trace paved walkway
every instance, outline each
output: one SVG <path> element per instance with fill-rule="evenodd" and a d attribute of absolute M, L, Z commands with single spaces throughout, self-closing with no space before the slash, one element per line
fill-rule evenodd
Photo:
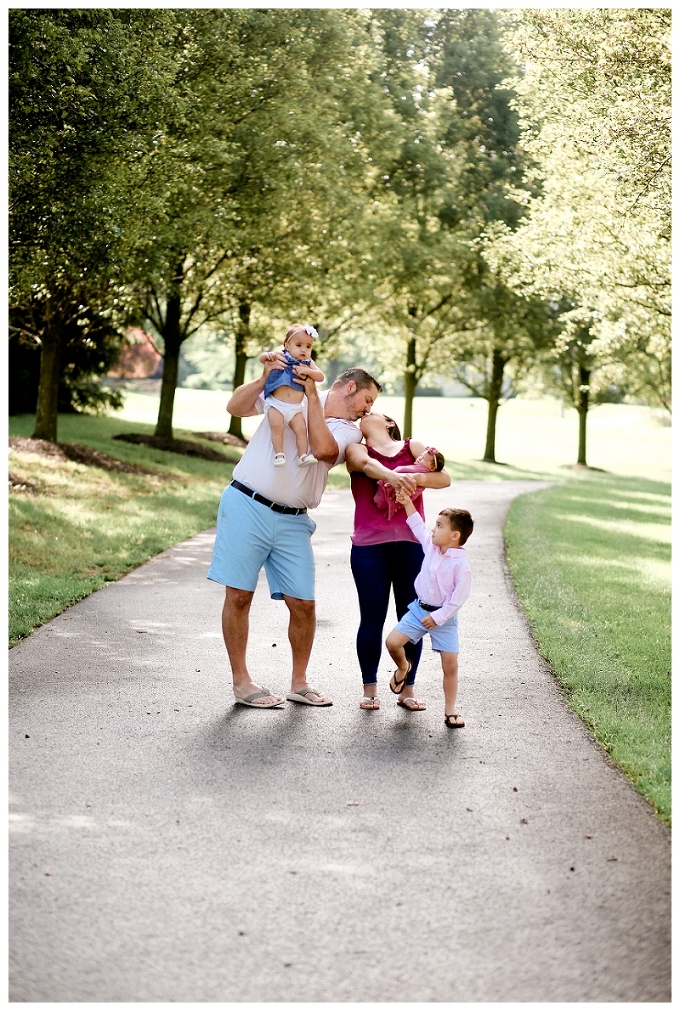
<path fill-rule="evenodd" d="M 426 646 L 418 684 L 427 712 L 404 713 L 387 690 L 388 655 L 381 670 L 382 710 L 362 713 L 354 646 L 358 610 L 348 564 L 351 500 L 347 492 L 329 491 L 315 514 L 319 601 L 312 681 L 336 699 L 329 710 L 294 706 L 263 712 L 233 706 L 219 629 L 222 589 L 205 579 L 213 532 L 179 545 L 50 622 L 10 652 L 11 872 L 11 1000 L 23 1002 L 656 1002 L 669 1000 L 670 834 L 573 716 L 535 649 L 504 567 L 501 528 L 510 500 L 535 484 L 468 482 L 455 485 L 455 503 L 471 509 L 477 526 L 469 545 L 475 589 L 461 616 L 461 707 L 468 724 L 462 732 L 445 729 L 438 661 Z M 286 610 L 259 588 L 252 611 L 252 669 L 274 690 L 287 688 Z M 429 517 L 452 499 L 450 489 L 426 495 Z"/>

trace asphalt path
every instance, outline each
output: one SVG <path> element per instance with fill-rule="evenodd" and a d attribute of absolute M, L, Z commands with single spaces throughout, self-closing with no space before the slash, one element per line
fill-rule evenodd
<path fill-rule="evenodd" d="M 319 618 L 309 681 L 335 699 L 332 709 L 294 705 L 264 712 L 234 705 L 219 626 L 223 589 L 205 579 L 214 532 L 208 531 L 168 551 L 66 611 L 10 651 L 10 1001 L 34 1002 L 662 1002 L 670 1000 L 670 833 L 573 715 L 532 640 L 505 568 L 501 529 L 511 498 L 540 486 L 521 482 L 463 482 L 425 496 L 430 521 L 446 503 L 471 509 L 477 525 L 469 546 L 474 591 L 461 613 L 460 708 L 468 723 L 463 731 L 445 728 L 439 660 L 426 644 L 417 684 L 426 712 L 406 713 L 387 689 L 389 657 L 380 666 L 381 711 L 359 711 L 361 687 L 354 646 L 358 612 L 348 561 L 352 505 L 347 491 L 329 491 L 314 513 Z M 262 582 L 253 603 L 249 657 L 252 671 L 266 686 L 284 692 L 289 682 L 286 606 L 270 600 Z"/>

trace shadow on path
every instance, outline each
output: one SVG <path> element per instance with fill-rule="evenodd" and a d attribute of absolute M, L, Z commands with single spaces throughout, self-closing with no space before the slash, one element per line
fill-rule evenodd
<path fill-rule="evenodd" d="M 260 712 L 233 705 L 219 623 L 223 590 L 205 579 L 212 542 L 210 531 L 178 546 L 81 602 L 10 652 L 11 872 L 11 1000 L 38 1002 L 291 1002 L 668 1001 L 669 989 L 670 835 L 569 710 L 534 645 L 504 569 L 501 530 L 510 499 L 538 486 L 524 482 L 463 482 L 425 499 L 430 518 L 449 500 L 472 511 L 476 524 L 470 548 L 474 590 L 461 615 L 461 707 L 468 725 L 460 733 L 445 729 L 439 660 L 426 646 L 417 684 L 429 709 L 412 715 L 397 708 L 387 686 L 388 654 L 380 672 L 381 710 L 359 711 L 360 679 L 354 649 L 358 612 L 348 563 L 351 499 L 347 491 L 329 491 L 315 514 L 319 623 L 309 680 L 334 697 L 333 708 L 295 707 Z M 252 607 L 250 662 L 257 677 L 276 691 L 287 686 L 289 657 L 284 606 L 270 600 L 261 584 Z"/>

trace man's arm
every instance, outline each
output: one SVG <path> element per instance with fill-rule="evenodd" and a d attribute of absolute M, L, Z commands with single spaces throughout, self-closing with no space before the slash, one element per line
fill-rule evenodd
<path fill-rule="evenodd" d="M 308 438 L 312 455 L 319 461 L 330 465 L 334 465 L 339 455 L 339 448 L 325 421 L 323 409 L 314 379 L 300 376 L 298 380 L 304 387 L 308 403 L 307 423 L 308 433 Z"/>
<path fill-rule="evenodd" d="M 263 373 L 259 378 L 237 388 L 233 393 L 226 407 L 227 412 L 236 417 L 245 417 L 254 416 L 259 413 L 256 408 L 257 399 L 263 391 L 268 374 L 273 370 L 282 370 L 286 364 L 283 353 L 274 351 L 266 353 L 267 359 L 263 363 Z"/>

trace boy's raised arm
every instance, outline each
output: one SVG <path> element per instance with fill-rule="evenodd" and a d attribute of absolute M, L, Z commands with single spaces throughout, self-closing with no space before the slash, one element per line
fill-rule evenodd
<path fill-rule="evenodd" d="M 395 498 L 403 505 L 407 515 L 407 524 L 418 539 L 423 547 L 425 548 L 430 539 L 430 533 L 420 514 L 416 509 L 408 493 L 404 491 L 400 491 L 396 493 Z"/>
<path fill-rule="evenodd" d="M 400 504 L 404 506 L 407 516 L 410 516 L 416 513 L 417 511 L 410 496 L 406 490 L 401 489 L 395 492 L 395 498 Z"/>

